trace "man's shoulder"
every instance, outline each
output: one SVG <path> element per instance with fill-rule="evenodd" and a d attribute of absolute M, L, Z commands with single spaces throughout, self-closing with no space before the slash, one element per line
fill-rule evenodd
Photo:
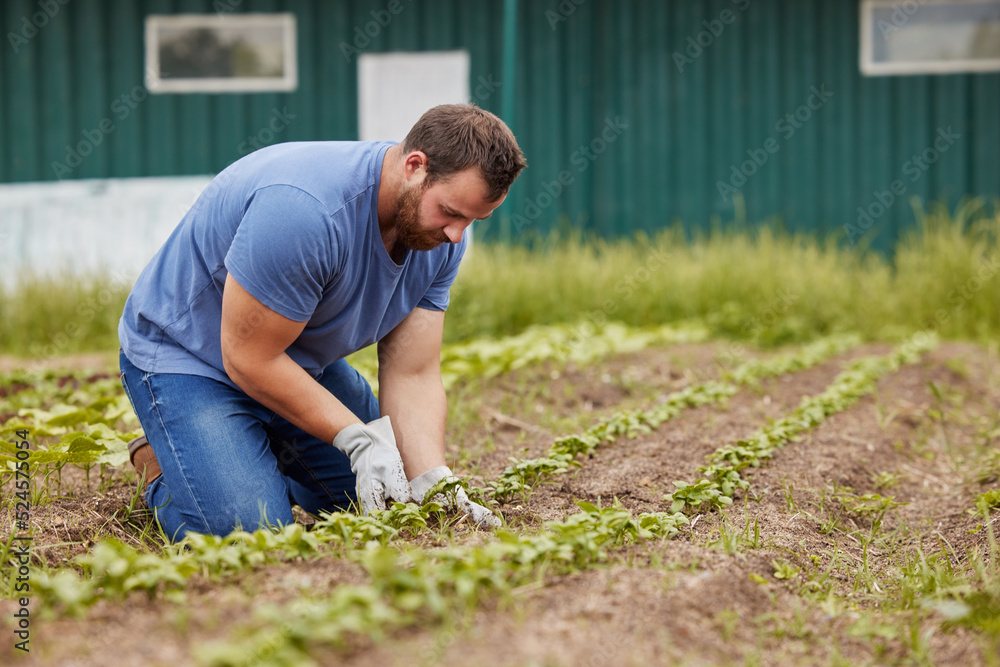
<path fill-rule="evenodd" d="M 372 190 L 377 184 L 381 163 L 381 158 L 392 142 L 324 141 L 310 142 L 289 142 L 266 147 L 233 164 L 235 175 L 246 181 L 248 197 L 259 190 L 276 186 L 288 186 L 309 195 L 324 206 L 331 213 L 341 208 L 347 203 Z"/>

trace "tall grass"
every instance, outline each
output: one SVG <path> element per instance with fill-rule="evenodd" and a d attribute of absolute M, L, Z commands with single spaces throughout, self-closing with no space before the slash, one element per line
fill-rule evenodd
<path fill-rule="evenodd" d="M 899 243 L 892 260 L 807 236 L 792 235 L 766 226 L 696 234 L 690 240 L 679 225 L 654 235 L 615 241 L 588 241 L 578 237 L 551 238 L 537 249 L 477 244 L 468 256 L 453 290 L 445 337 L 451 342 L 483 335 L 497 336 L 515 333 L 532 324 L 607 319 L 642 325 L 701 318 L 719 334 L 768 344 L 803 340 L 836 331 L 854 330 L 874 339 L 930 328 L 946 337 L 980 339 L 1000 337 L 1000 207 L 973 200 L 951 213 L 939 206 L 921 214 L 917 227 Z M 117 322 L 130 286 L 101 279 L 25 277 L 7 288 L 0 304 L 0 353 L 40 356 L 117 348 Z"/>
<path fill-rule="evenodd" d="M 102 276 L 41 276 L 28 274 L 21 276 L 15 284 L 5 287 L 0 302 L 0 353 L 36 357 L 50 357 L 86 351 L 106 351 L 117 349 L 117 326 L 131 285 Z"/>
<path fill-rule="evenodd" d="M 476 247 L 468 259 L 455 286 L 447 334 L 452 341 L 482 334 L 511 334 L 532 323 L 549 323 L 586 318 L 598 322 L 606 318 L 639 325 L 700 317 L 721 335 L 755 339 L 764 344 L 801 340 L 836 331 L 853 330 L 875 339 L 930 328 L 947 337 L 983 339 L 1000 335 L 1000 242 L 1000 207 L 987 208 L 981 201 L 971 200 L 952 214 L 937 206 L 921 214 L 915 229 L 898 243 L 893 260 L 875 253 L 865 253 L 806 235 L 793 235 L 766 227 L 695 234 L 689 241 L 679 225 L 653 236 L 613 242 L 585 242 L 576 237 L 550 243 L 545 252 L 502 246 Z"/>

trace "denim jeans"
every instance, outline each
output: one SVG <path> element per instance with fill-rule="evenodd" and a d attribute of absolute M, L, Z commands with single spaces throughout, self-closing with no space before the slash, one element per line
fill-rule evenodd
<path fill-rule="evenodd" d="M 122 383 L 161 468 L 162 475 L 147 487 L 145 499 L 166 535 L 173 540 L 181 539 L 188 531 L 225 535 L 239 527 L 251 531 L 265 525 L 279 526 L 293 522 L 291 507 L 294 503 L 311 513 L 344 509 L 356 501 L 355 480 L 348 457 L 328 443 L 312 436 L 238 390 L 214 379 L 193 375 L 144 372 L 132 364 L 122 352 L 120 362 Z M 317 381 L 365 423 L 379 418 L 379 405 L 367 381 L 343 359 L 326 367 Z"/>

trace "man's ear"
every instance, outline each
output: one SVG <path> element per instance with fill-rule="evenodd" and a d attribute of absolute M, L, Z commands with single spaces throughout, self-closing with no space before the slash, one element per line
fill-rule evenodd
<path fill-rule="evenodd" d="M 405 155 L 403 160 L 404 176 L 407 181 L 413 184 L 420 184 L 427 176 L 428 159 L 425 153 L 421 151 L 412 151 Z"/>

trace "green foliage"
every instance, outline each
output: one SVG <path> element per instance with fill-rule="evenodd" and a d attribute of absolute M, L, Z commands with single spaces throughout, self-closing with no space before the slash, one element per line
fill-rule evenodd
<path fill-rule="evenodd" d="M 598 326 L 586 321 L 576 323 L 532 326 L 519 334 L 501 338 L 479 338 L 468 342 L 447 344 L 442 347 L 440 364 L 443 383 L 446 389 L 465 378 L 489 378 L 508 372 L 546 362 L 587 364 L 614 355 L 641 350 L 651 346 L 703 341 L 708 338 L 708 329 L 697 321 L 649 327 L 631 327 L 612 321 Z M 377 392 L 378 364 L 375 345 L 348 357 L 349 363 L 359 371 Z"/>
<path fill-rule="evenodd" d="M 764 225 L 694 235 L 678 224 L 650 238 L 587 242 L 580 238 L 550 239 L 537 251 L 519 247 L 478 246 L 460 275 L 453 298 L 449 335 L 462 340 L 488 331 L 513 333 L 533 324 L 577 320 L 581 312 L 605 313 L 605 302 L 615 303 L 614 318 L 630 325 L 698 318 L 707 323 L 714 334 L 772 344 L 809 340 L 818 334 L 850 329 L 872 339 L 917 331 L 933 320 L 942 336 L 966 338 L 997 338 L 1000 331 L 1000 280 L 994 277 L 977 290 L 968 287 L 988 260 L 1000 256 L 1000 212 L 973 200 L 951 213 L 939 206 L 918 216 L 918 226 L 895 247 L 894 260 L 825 242 L 809 236 L 795 236 Z M 669 253 L 669 260 L 625 298 L 616 288 L 654 253 Z M 956 294 L 963 298 L 963 308 L 955 308 Z M 952 315 L 938 322 L 940 311 Z"/>
<path fill-rule="evenodd" d="M 846 488 L 834 497 L 839 501 L 844 512 L 861 517 L 882 517 L 888 510 L 908 503 L 896 503 L 893 497 L 884 497 L 878 494 L 867 494 L 859 496 L 853 492 L 853 489 Z"/>
<path fill-rule="evenodd" d="M 892 573 L 896 576 L 892 582 L 899 594 L 889 599 L 902 608 L 932 608 L 941 616 L 945 630 L 958 625 L 971 628 L 993 638 L 995 643 L 1000 637 L 1000 552 L 992 526 L 988 526 L 989 550 L 986 554 L 976 549 L 971 549 L 965 557 L 960 557 L 945 544 L 940 552 L 927 556 L 921 548 L 914 555 L 908 555 L 901 567 Z"/>
<path fill-rule="evenodd" d="M 681 514 L 651 513 L 634 516 L 617 503 L 606 508 L 578 501 L 581 511 L 561 521 L 546 522 L 543 531 L 535 535 L 516 535 L 500 531 L 496 539 L 478 547 L 399 551 L 373 543 L 351 555 L 367 569 L 371 582 L 363 586 L 339 586 L 331 596 L 299 601 L 289 606 L 267 606 L 257 612 L 258 624 L 270 629 L 262 634 L 253 626 L 244 629 L 245 639 L 208 644 L 195 648 L 200 664 L 218 667 L 252 664 L 273 665 L 315 665 L 309 648 L 324 645 L 342 649 L 353 634 L 377 638 L 398 627 L 437 622 L 449 615 L 471 608 L 487 597 L 511 592 L 516 587 L 536 580 L 541 572 L 554 573 L 582 570 L 606 559 L 607 549 L 643 540 L 670 538 L 688 521 Z"/>
<path fill-rule="evenodd" d="M 664 500 L 672 503 L 672 511 L 679 511 L 686 507 L 698 510 L 707 499 L 710 506 L 719 507 L 727 503 L 721 498 L 732 498 L 734 490 L 748 488 L 747 482 L 740 477 L 739 471 L 749 467 L 758 467 L 766 459 L 801 433 L 816 427 L 828 417 L 851 406 L 864 395 L 874 391 L 878 378 L 897 369 L 903 364 L 917 362 L 920 354 L 936 346 L 938 340 L 929 334 L 910 338 L 886 356 L 864 358 L 851 363 L 821 394 L 805 398 L 793 413 L 766 426 L 751 437 L 720 448 L 708 457 L 709 464 L 698 470 L 707 476 L 694 484 L 698 492 L 688 501 L 691 486 L 684 482 L 674 482 L 679 490 L 665 496 Z M 893 504 L 892 500 L 873 495 L 860 502 L 854 509 L 872 508 L 871 513 L 880 517 Z"/>
<path fill-rule="evenodd" d="M 739 391 L 738 385 L 755 382 L 761 379 L 811 367 L 860 344 L 860 337 L 851 333 L 821 339 L 799 349 L 768 360 L 751 360 L 729 371 L 726 375 L 730 382 L 711 380 L 692 385 L 668 395 L 650 409 L 618 412 L 592 426 L 583 433 L 558 438 L 544 457 L 525 460 L 511 458 L 512 463 L 491 486 L 494 498 L 505 503 L 517 495 L 526 500 L 535 485 L 551 476 L 568 472 L 576 457 L 590 454 L 603 443 L 610 443 L 621 437 L 634 438 L 651 432 L 686 409 L 724 401 Z M 735 472 L 741 466 L 741 459 L 733 461 L 731 469 L 708 473 L 724 489 L 723 496 L 731 498 L 733 489 L 746 487 Z M 757 461 L 759 456 L 768 456 L 766 452 L 753 457 L 746 455 L 746 461 Z M 711 499 L 711 504 L 726 503 Z"/>
<path fill-rule="evenodd" d="M 603 322 L 609 315 L 629 326 L 696 320 L 704 321 L 711 333 L 768 345 L 807 341 L 817 335 L 851 329 L 873 340 L 920 330 L 930 321 L 942 336 L 983 339 L 1000 337 L 1000 282 L 990 273 L 1000 252 L 1000 213 L 973 199 L 950 213 L 940 206 L 920 214 L 917 227 L 896 246 L 893 260 L 808 236 L 791 235 L 766 225 L 691 235 L 679 224 L 649 236 L 607 241 L 553 236 L 533 248 L 479 243 L 467 258 L 454 287 L 445 332 L 446 342 L 517 335 L 533 326 L 582 321 Z M 54 279 L 25 275 L 0 298 L 0 351 L 38 356 L 117 348 L 117 326 L 131 282 L 98 277 L 67 276 Z M 645 281 L 626 281 L 652 257 L 670 255 Z"/>
<path fill-rule="evenodd" d="M 976 474 L 976 481 L 982 484 L 995 481 L 1000 479 L 1000 449 L 990 452 L 983 457 L 979 464 Z M 994 436 L 1000 435 L 1000 428 Z"/>
<path fill-rule="evenodd" d="M 547 477 L 566 472 L 573 466 L 581 466 L 568 454 L 554 454 L 550 456 L 528 460 L 510 459 L 513 465 L 505 469 L 497 481 L 492 484 L 491 488 L 494 498 L 501 502 L 508 502 L 517 496 L 526 499 L 536 484 Z"/>
<path fill-rule="evenodd" d="M 131 283 L 99 275 L 82 276 L 68 275 L 50 277 L 21 272 L 16 283 L 0 286 L 0 347 L 2 353 L 36 357 L 51 357 L 87 351 L 105 351 L 118 349 L 117 327 Z"/>
<path fill-rule="evenodd" d="M 887 489 L 897 486 L 900 482 L 902 476 L 898 473 L 884 471 L 879 473 L 871 475 L 873 484 L 880 489 Z"/>
<path fill-rule="evenodd" d="M 713 481 L 706 479 L 702 479 L 692 484 L 681 481 L 672 482 L 677 488 L 672 494 L 668 494 L 664 499 L 671 502 L 671 512 L 679 512 L 689 507 L 695 510 L 701 510 L 703 503 L 707 508 L 723 508 L 732 504 L 732 497 L 724 495 L 719 485 Z"/>
<path fill-rule="evenodd" d="M 776 579 L 783 580 L 789 580 L 797 578 L 801 570 L 800 568 L 796 567 L 784 560 L 772 560 L 771 563 L 774 569 L 773 575 Z"/>
<path fill-rule="evenodd" d="M 980 512 L 986 514 L 991 510 L 1000 506 L 1000 488 L 996 488 L 978 495 L 975 500 L 975 506 Z"/>

